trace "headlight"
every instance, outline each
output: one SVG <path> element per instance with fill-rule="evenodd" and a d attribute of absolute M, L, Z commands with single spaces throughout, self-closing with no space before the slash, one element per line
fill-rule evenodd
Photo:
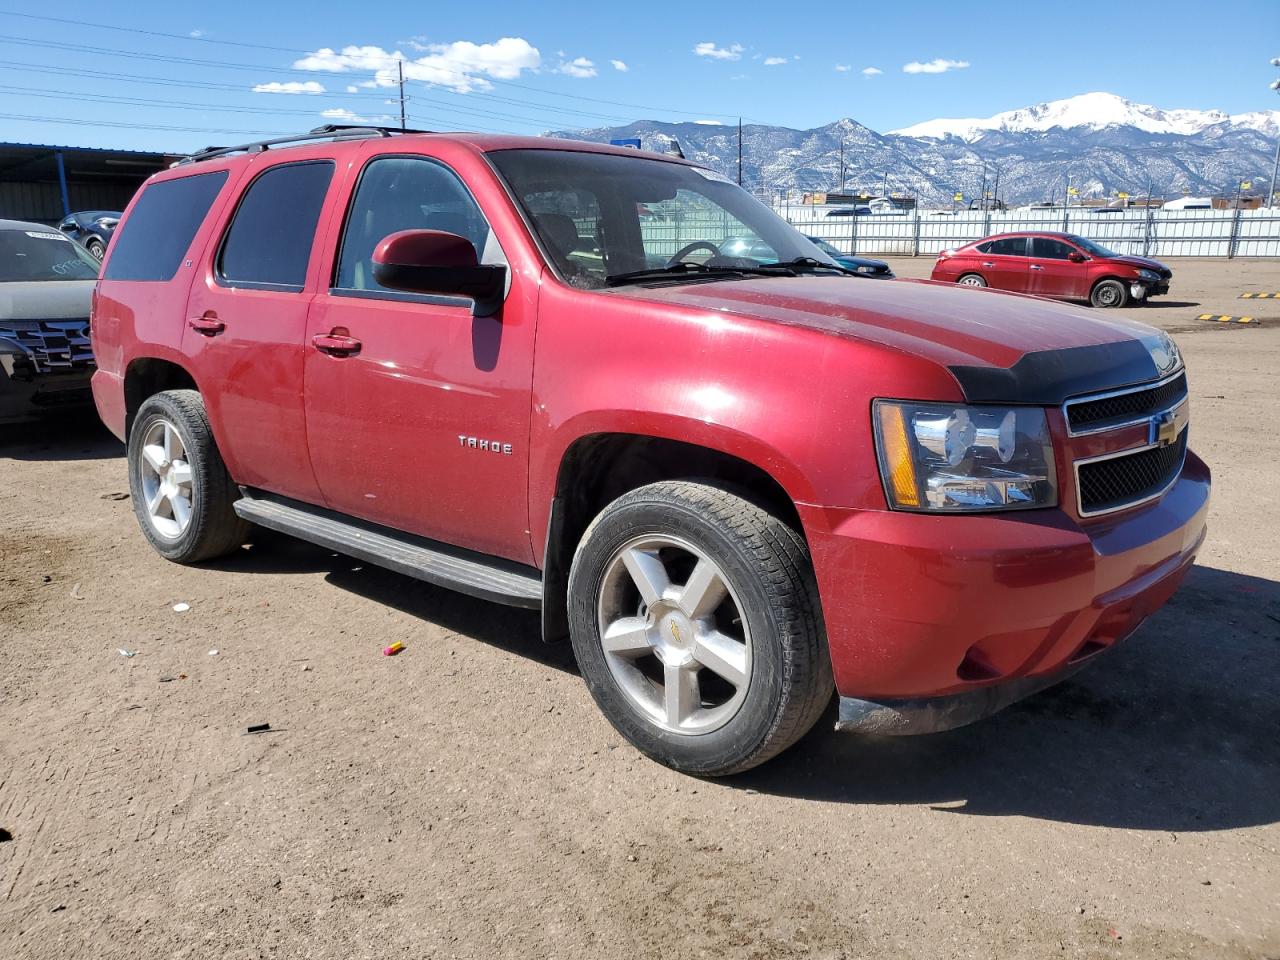
<path fill-rule="evenodd" d="M 1153 271 L 1145 269 L 1139 269 L 1138 274 L 1139 278 L 1145 281 L 1154 282 L 1160 279 L 1159 274 Z"/>
<path fill-rule="evenodd" d="M 1051 441 L 1044 409 L 1029 407 L 964 406 L 876 400 L 872 407 L 880 471 L 890 507 L 901 510 L 951 512 L 1003 510 L 1049 507 L 1057 504 L 1056 475 Z"/>
<path fill-rule="evenodd" d="M 876 269 L 874 266 L 868 265 L 861 265 L 856 268 L 859 273 L 870 274 L 875 273 Z"/>

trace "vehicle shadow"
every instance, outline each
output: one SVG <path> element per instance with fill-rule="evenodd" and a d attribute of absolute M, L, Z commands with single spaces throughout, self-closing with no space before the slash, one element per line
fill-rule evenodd
<path fill-rule="evenodd" d="M 124 456 L 125 446 L 109 432 L 92 410 L 50 416 L 38 421 L 0 426 L 0 458 L 24 461 L 70 461 L 104 459 Z"/>
<path fill-rule="evenodd" d="M 1221 830 L 1280 821 L 1280 584 L 1271 580 L 1197 566 L 1172 602 L 1119 649 L 1071 679 L 970 727 L 935 735 L 911 738 L 861 737 L 835 733 L 825 721 L 802 743 L 765 766 L 728 781 L 735 787 L 806 799 L 853 804 L 925 803 L 958 815 L 1031 817 L 1090 825 L 1180 832 Z"/>
<path fill-rule="evenodd" d="M 1145 304 L 1158 308 L 1191 308 L 1201 306 L 1201 303 L 1196 301 L 1172 301 L 1161 298 L 1157 300 L 1146 300 Z"/>
<path fill-rule="evenodd" d="M 203 564 L 212 569 L 240 573 L 323 573 L 328 584 L 395 609 L 450 632 L 460 634 L 552 668 L 577 674 L 577 668 L 569 644 L 545 644 L 541 638 L 540 615 L 535 611 L 513 608 L 463 595 L 373 565 L 285 535 L 255 528 L 252 543 L 231 555 Z"/>

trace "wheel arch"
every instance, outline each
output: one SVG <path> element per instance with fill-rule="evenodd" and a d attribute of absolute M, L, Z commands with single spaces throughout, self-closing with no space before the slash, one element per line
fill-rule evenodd
<path fill-rule="evenodd" d="M 631 490 L 663 480 L 692 479 L 711 481 L 730 488 L 774 514 L 804 538 L 804 532 L 792 493 L 769 469 L 719 446 L 658 435 L 616 431 L 601 431 L 580 435 L 565 448 L 558 462 L 547 521 L 543 558 L 543 637 L 548 643 L 568 637 L 567 593 L 569 572 L 577 546 L 590 523 L 606 505 Z"/>
<path fill-rule="evenodd" d="M 125 438 L 129 435 L 137 411 L 150 396 L 166 390 L 179 389 L 191 389 L 200 391 L 195 379 L 187 368 L 170 359 L 148 356 L 131 359 L 123 379 L 125 406 Z"/>

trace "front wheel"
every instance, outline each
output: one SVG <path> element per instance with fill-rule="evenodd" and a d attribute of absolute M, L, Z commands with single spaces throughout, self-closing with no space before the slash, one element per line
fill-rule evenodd
<path fill-rule="evenodd" d="M 569 581 L 570 633 L 581 672 L 597 704 L 618 731 L 648 756 L 675 769 L 702 776 L 728 775 L 754 767 L 792 745 L 813 726 L 829 702 L 833 691 L 831 668 L 808 552 L 802 538 L 768 511 L 724 489 L 691 481 L 661 482 L 634 490 L 608 506 L 593 522 L 576 551 Z"/>
<path fill-rule="evenodd" d="M 141 530 L 159 554 L 178 563 L 194 563 L 230 553 L 245 542 L 250 526 L 235 514 L 236 489 L 215 444 L 201 395 L 195 390 L 171 390 L 152 395 L 141 406 L 131 428 L 127 453 L 131 497 Z"/>
<path fill-rule="evenodd" d="M 1129 292 L 1124 284 L 1116 280 L 1103 280 L 1093 288 L 1090 299 L 1091 305 L 1097 308 L 1118 308 L 1123 307 L 1129 302 Z"/>
<path fill-rule="evenodd" d="M 86 248 L 91 255 L 98 260 L 102 260 L 105 254 L 105 246 L 100 239 L 93 238 L 87 241 Z"/>
<path fill-rule="evenodd" d="M 957 282 L 960 285 L 981 288 L 989 286 L 984 278 L 978 274 L 971 273 L 961 276 Z"/>

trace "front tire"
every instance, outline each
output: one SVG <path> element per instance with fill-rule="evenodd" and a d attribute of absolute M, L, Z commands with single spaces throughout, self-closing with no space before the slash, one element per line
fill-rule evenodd
<path fill-rule="evenodd" d="M 90 254 L 101 262 L 105 254 L 105 246 L 101 240 L 94 238 L 87 241 L 86 248 Z"/>
<path fill-rule="evenodd" d="M 970 273 L 962 276 L 958 279 L 957 284 L 959 285 L 980 288 L 984 288 L 988 286 L 987 282 L 981 275 L 974 273 Z"/>
<path fill-rule="evenodd" d="M 1116 280 L 1103 280 L 1093 288 L 1090 298 L 1091 305 L 1096 308 L 1121 308 L 1127 305 L 1130 299 L 1128 290 L 1124 284 Z"/>
<path fill-rule="evenodd" d="M 131 497 L 141 530 L 159 554 L 172 561 L 187 564 L 211 559 L 234 551 L 246 541 L 250 526 L 235 514 L 233 507 L 238 492 L 216 447 L 201 395 L 195 390 L 171 390 L 153 395 L 142 404 L 131 427 L 127 453 Z"/>
<path fill-rule="evenodd" d="M 591 524 L 576 551 L 568 584 L 570 632 L 578 664 L 593 698 L 617 731 L 649 757 L 680 771 L 703 776 L 723 776 L 747 770 L 780 753 L 808 732 L 830 702 L 834 683 L 809 555 L 802 538 L 773 514 L 726 489 L 691 481 L 668 481 L 639 488 L 611 503 Z"/>

